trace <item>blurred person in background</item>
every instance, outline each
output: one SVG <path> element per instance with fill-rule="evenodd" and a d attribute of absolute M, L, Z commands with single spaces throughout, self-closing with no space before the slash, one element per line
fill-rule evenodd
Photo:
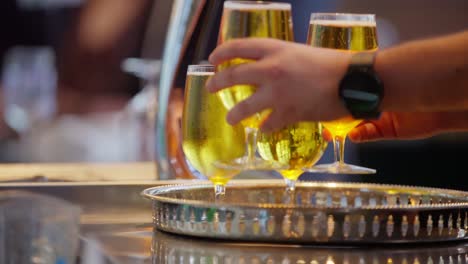
<path fill-rule="evenodd" d="M 58 113 L 86 113 L 119 110 L 138 90 L 136 79 L 123 72 L 120 68 L 122 60 L 128 57 L 140 57 L 140 52 L 152 1 L 146 0 L 127 1 L 123 0 L 60 1 L 55 1 L 59 3 L 74 2 L 76 5 L 63 7 L 34 5 L 30 7 L 21 5 L 22 1 L 6 0 L 0 2 L 0 33 L 2 37 L 0 41 L 0 55 L 3 63 L 4 55 L 12 48 L 16 46 L 50 46 L 56 53 L 56 66 L 59 74 L 58 87 Z"/>
<path fill-rule="evenodd" d="M 117 144 L 117 138 L 121 137 L 126 143 L 138 140 L 124 140 L 127 127 L 122 124 L 117 124 L 122 118 L 112 114 L 121 111 L 127 103 L 140 89 L 138 80 L 121 70 L 121 62 L 128 57 L 139 57 L 148 19 L 153 1 L 147 0 L 126 1 L 122 0 L 99 0 L 81 1 L 77 0 L 37 1 L 6 0 L 0 2 L 0 56 L 3 69 L 8 69 L 10 60 L 6 60 L 11 52 L 19 47 L 24 47 L 28 49 L 45 48 L 52 50 L 54 58 L 50 70 L 57 73 L 56 88 L 51 89 L 51 94 L 33 95 L 37 100 L 41 100 L 46 96 L 53 96 L 55 110 L 53 120 L 38 120 L 26 131 L 15 131 L 1 119 L 0 128 L 1 144 L 0 159 L 9 162 L 25 162 L 102 161 L 123 161 L 136 159 L 135 153 L 129 150 L 125 155 L 124 150 L 128 145 Z M 2 94 L 5 98 L 4 91 L 17 89 L 9 86 L 5 81 L 12 78 L 5 75 L 11 72 L 3 70 L 2 80 Z M 23 77 L 19 75 L 13 78 L 27 79 L 31 75 L 42 75 L 45 71 L 35 72 L 25 71 Z M 102 148 L 91 147 L 96 140 L 102 143 Z M 37 76 L 35 81 L 40 82 L 44 80 L 43 76 Z M 9 107 L 2 105 L 1 110 L 4 118 L 4 110 Z M 20 132 L 20 139 L 11 138 Z M 12 100 L 8 98 L 2 102 L 8 103 Z M 164 38 L 164 31 L 160 36 L 162 42 Z M 127 133 L 138 133 L 131 131 Z"/>
<path fill-rule="evenodd" d="M 152 1 L 146 0 L 129 1 L 125 0 L 93 0 L 85 2 L 74 22 L 64 35 L 64 42 L 60 51 L 59 62 L 60 90 L 59 99 L 59 106 L 60 112 L 69 113 L 86 113 L 121 110 L 132 96 L 138 92 L 138 84 L 135 79 L 121 70 L 121 62 L 128 57 L 139 57 Z"/>

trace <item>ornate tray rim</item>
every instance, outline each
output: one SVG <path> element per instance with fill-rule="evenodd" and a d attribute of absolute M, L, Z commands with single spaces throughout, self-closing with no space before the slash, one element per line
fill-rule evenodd
<path fill-rule="evenodd" d="M 191 189 L 205 189 L 213 188 L 212 182 L 200 180 L 195 180 L 189 183 L 185 182 L 148 188 L 141 192 L 142 196 L 151 200 L 167 203 L 188 205 L 193 206 L 206 206 L 222 208 L 232 206 L 248 208 L 269 209 L 287 209 L 312 210 L 316 209 L 325 210 L 344 211 L 348 212 L 359 211 L 391 210 L 398 211 L 402 210 L 410 212 L 419 210 L 450 209 L 457 209 L 468 208 L 468 196 L 468 192 L 464 191 L 450 189 L 403 185 L 348 182 L 310 181 L 298 181 L 296 187 L 314 187 L 312 186 L 327 188 L 352 188 L 358 190 L 368 189 L 378 191 L 378 190 L 399 189 L 395 194 L 409 192 L 410 190 L 417 191 L 414 195 L 430 194 L 431 195 L 444 193 L 444 195 L 467 199 L 467 202 L 406 205 L 377 205 L 373 206 L 365 205 L 358 207 L 345 207 L 337 205 L 328 206 L 324 205 L 298 204 L 293 203 L 289 204 L 277 203 L 248 203 L 244 202 L 236 203 L 231 203 L 222 201 L 208 202 L 197 200 L 182 199 L 163 197 L 158 195 L 178 190 Z M 243 186 L 248 186 L 257 185 L 261 188 L 276 187 L 285 185 L 282 180 L 273 179 L 271 180 L 233 180 L 227 185 L 227 189 L 232 188 L 240 188 Z"/>

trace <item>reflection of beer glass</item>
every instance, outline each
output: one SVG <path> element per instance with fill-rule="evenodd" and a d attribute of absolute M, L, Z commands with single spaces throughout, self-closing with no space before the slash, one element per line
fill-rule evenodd
<path fill-rule="evenodd" d="M 347 52 L 372 51 L 376 51 L 378 47 L 376 29 L 375 15 L 369 14 L 342 14 L 320 13 L 313 13 L 311 16 L 307 43 L 312 46 L 317 47 L 337 49 Z M 359 124 L 363 120 L 356 120 L 351 117 L 346 117 L 341 119 L 329 122 L 323 122 L 324 127 L 333 135 L 335 162 L 331 164 L 324 164 L 316 166 L 308 171 L 318 172 L 319 171 L 331 173 L 360 174 L 368 174 L 375 173 L 375 170 L 344 163 L 344 146 L 346 137 L 349 131 Z"/>
<path fill-rule="evenodd" d="M 303 172 L 303 169 L 308 168 L 316 163 L 322 155 L 327 145 L 326 141 L 322 138 L 322 125 L 317 122 L 298 122 L 274 133 L 259 133 L 258 138 L 258 149 L 261 156 L 265 159 L 279 164 L 281 168 L 278 172 L 282 175 L 286 182 L 288 191 L 293 191 L 295 187 L 295 182 Z"/>
<path fill-rule="evenodd" d="M 240 38 L 253 37 L 274 38 L 289 41 L 293 41 L 293 36 L 291 14 L 291 5 L 286 3 L 279 3 L 256 1 L 225 1 L 224 6 L 219 35 L 218 44 L 221 44 L 232 39 Z M 246 152 L 244 157 L 236 159 L 227 164 L 229 167 L 233 167 L 241 169 L 269 168 L 269 164 L 263 160 L 256 158 L 256 138 L 259 125 L 262 121 L 267 112 L 258 113 L 242 121 L 245 130 L 246 138 Z M 226 108 L 230 109 L 238 103 L 244 100 L 257 90 L 255 86 L 246 84 L 247 85 L 236 85 L 227 89 L 222 90 L 218 94 Z M 222 71 L 224 69 L 235 65 L 249 62 L 249 60 L 238 58 L 233 60 L 226 62 L 219 66 L 218 70 Z"/>
<path fill-rule="evenodd" d="M 243 154 L 244 131 L 241 125 L 235 126 L 230 126 L 225 120 L 227 111 L 221 102 L 218 96 L 209 93 L 205 88 L 205 84 L 208 78 L 214 74 L 214 66 L 210 65 L 189 65 L 187 74 L 182 121 L 182 145 L 185 156 L 192 167 L 209 178 L 215 184 L 215 192 L 217 196 L 224 194 L 226 183 L 238 172 L 234 170 L 223 170 L 212 165 L 216 161 L 229 161 Z"/>

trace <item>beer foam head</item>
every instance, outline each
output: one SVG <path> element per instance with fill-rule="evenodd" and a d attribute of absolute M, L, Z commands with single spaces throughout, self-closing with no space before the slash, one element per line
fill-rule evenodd
<path fill-rule="evenodd" d="M 288 3 L 262 2 L 264 1 L 227 1 L 223 4 L 225 9 L 246 10 L 291 10 L 291 5 Z"/>
<path fill-rule="evenodd" d="M 202 64 L 198 65 L 189 65 L 187 70 L 187 74 L 192 75 L 213 75 L 215 71 L 215 67 L 213 65 L 207 64 Z"/>
<path fill-rule="evenodd" d="M 355 26 L 374 27 L 376 26 L 375 15 L 371 14 L 362 14 L 340 13 L 313 13 L 310 20 L 310 24 L 328 25 L 337 26 Z"/>
<path fill-rule="evenodd" d="M 205 72 L 189 71 L 188 70 L 187 75 L 198 76 L 210 76 L 216 74 L 213 72 Z"/>

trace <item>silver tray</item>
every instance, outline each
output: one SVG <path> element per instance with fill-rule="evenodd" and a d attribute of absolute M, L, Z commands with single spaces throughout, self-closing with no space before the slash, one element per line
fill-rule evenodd
<path fill-rule="evenodd" d="M 228 186 L 225 198 L 221 201 L 215 201 L 212 184 L 205 182 L 200 182 L 151 188 L 144 190 L 142 194 L 153 201 L 153 220 L 156 228 L 171 233 L 209 238 L 247 241 L 299 243 L 396 243 L 454 241 L 468 239 L 468 192 L 442 189 L 389 185 L 324 182 L 298 182 L 294 194 L 285 193 L 285 184 L 279 180 L 261 181 L 257 180 L 231 181 Z"/>

